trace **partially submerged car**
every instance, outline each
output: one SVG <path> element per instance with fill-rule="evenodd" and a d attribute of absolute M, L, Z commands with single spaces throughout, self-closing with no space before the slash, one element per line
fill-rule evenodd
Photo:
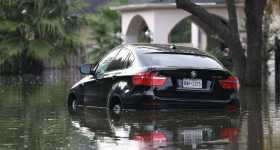
<path fill-rule="evenodd" d="M 147 109 L 170 108 L 226 108 L 232 110 L 239 108 L 239 102 L 237 95 L 239 88 L 239 80 L 229 72 L 217 59 L 205 52 L 192 48 L 180 46 L 168 45 L 144 44 L 127 44 L 117 47 L 111 51 L 95 65 L 87 64 L 80 67 L 80 72 L 86 76 L 71 88 L 68 103 L 70 109 L 75 110 L 80 105 L 109 108 L 118 112 L 123 109 Z"/>

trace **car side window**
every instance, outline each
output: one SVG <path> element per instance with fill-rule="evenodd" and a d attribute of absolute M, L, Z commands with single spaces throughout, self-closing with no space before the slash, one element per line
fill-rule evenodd
<path fill-rule="evenodd" d="M 100 76 L 105 73 L 108 68 L 110 64 L 114 59 L 118 53 L 119 53 L 120 49 L 115 49 L 117 50 L 114 50 L 106 56 L 104 57 L 106 58 L 102 59 L 98 65 L 97 69 L 96 70 L 96 76 Z"/>
<path fill-rule="evenodd" d="M 113 71 L 123 69 L 126 59 L 130 53 L 130 51 L 128 49 L 124 48 L 118 53 L 118 54 L 113 61 L 112 60 L 108 67 L 106 71 L 104 72 L 108 72 Z"/>

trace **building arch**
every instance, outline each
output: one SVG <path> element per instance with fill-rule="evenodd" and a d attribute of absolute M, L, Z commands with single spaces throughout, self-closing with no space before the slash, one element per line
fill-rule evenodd
<path fill-rule="evenodd" d="M 201 49 L 206 49 L 207 43 L 207 32 L 205 32 L 203 26 L 202 26 L 194 20 L 192 15 L 185 16 L 187 17 L 182 18 L 176 22 L 174 24 L 168 33 L 168 42 L 171 43 L 183 44 L 184 45 L 193 47 Z"/>
<path fill-rule="evenodd" d="M 149 27 L 145 18 L 140 15 L 134 15 L 131 20 L 129 22 L 129 26 L 128 24 L 127 30 L 125 34 L 126 38 L 126 42 L 129 43 L 150 43 L 152 39 L 151 35 L 151 31 Z"/>
<path fill-rule="evenodd" d="M 145 2 L 147 1 L 138 3 L 115 7 L 112 9 L 117 10 L 121 13 L 122 19 L 122 35 L 124 43 L 132 43 L 139 42 L 138 36 L 142 33 L 148 31 L 151 43 L 164 44 L 170 43 L 169 37 L 170 33 L 179 22 L 186 18 L 190 18 L 191 22 L 192 38 L 191 43 L 187 46 L 191 46 L 202 49 L 208 49 L 210 41 L 217 40 L 215 33 L 204 24 L 199 19 L 195 19 L 190 13 L 185 11 L 181 9 L 177 9 L 176 4 L 171 2 L 169 3 L 163 3 Z M 210 4 L 206 3 L 201 5 L 203 7 L 210 13 L 214 14 L 222 19 L 226 23 L 228 19 L 228 13 L 227 8 L 225 3 Z M 244 6 L 241 2 L 236 4 L 237 10 L 237 15 L 240 28 L 242 23 L 242 18 L 244 18 Z M 210 47 L 216 47 L 221 43 L 217 42 Z"/>
<path fill-rule="evenodd" d="M 190 17 L 185 17 L 172 27 L 168 34 L 168 42 L 171 43 L 191 43 L 192 34 L 191 21 L 189 18 Z"/>

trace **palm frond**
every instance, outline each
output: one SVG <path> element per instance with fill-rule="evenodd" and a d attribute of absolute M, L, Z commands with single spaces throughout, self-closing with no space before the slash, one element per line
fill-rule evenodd
<path fill-rule="evenodd" d="M 70 55 L 75 55 L 77 51 L 83 49 L 85 44 L 81 40 L 80 30 L 81 26 L 86 24 L 86 20 L 82 11 L 82 8 L 86 6 L 85 0 L 0 0 L 0 66 L 4 61 L 9 62 L 22 56 L 30 58 L 34 58 L 34 60 L 40 60 L 51 59 L 52 62 L 58 62 L 55 64 L 67 64 L 66 58 Z M 19 63 L 21 60 L 18 60 Z"/>
<path fill-rule="evenodd" d="M 22 50 L 24 45 L 24 41 L 23 41 L 20 39 L 15 37 L 11 37 L 11 38 L 2 39 L 0 42 L 0 52 L 1 60 L 0 64 L 7 60 L 8 59 L 13 56 L 18 55 L 20 54 Z"/>
<path fill-rule="evenodd" d="M 49 58 L 50 53 L 54 48 L 51 44 L 46 41 L 42 40 L 31 40 L 33 41 L 29 41 L 28 46 L 29 53 L 32 53 L 30 54 L 36 57 L 34 58 L 44 59 Z"/>
<path fill-rule="evenodd" d="M 18 25 L 18 22 L 15 22 L 10 20 L 6 20 L 0 19 L 0 31 L 9 32 L 15 32 L 18 27 L 19 23 Z"/>
<path fill-rule="evenodd" d="M 41 37 L 46 37 L 47 35 L 64 36 L 65 36 L 65 31 L 63 25 L 64 24 L 61 24 L 60 20 L 55 20 L 44 19 L 40 20 L 37 24 L 37 28 L 39 35 L 43 36 Z"/>

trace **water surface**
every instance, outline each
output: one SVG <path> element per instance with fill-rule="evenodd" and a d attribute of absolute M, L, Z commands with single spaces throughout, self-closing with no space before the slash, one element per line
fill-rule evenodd
<path fill-rule="evenodd" d="M 19 77 L 0 77 L 0 150 L 112 150 L 122 150 L 126 149 L 133 150 L 165 149 L 169 150 L 190 149 L 221 149 L 244 150 L 276 150 L 280 149 L 280 106 L 276 103 L 272 86 L 273 80 L 269 80 L 269 86 L 265 89 L 241 89 L 242 112 L 238 113 L 231 113 L 223 111 L 195 110 L 143 111 L 134 111 L 124 112 L 119 115 L 113 114 L 105 110 L 101 109 L 84 108 L 76 113 L 69 113 L 66 106 L 66 102 L 68 91 L 72 84 L 81 77 L 71 77 L 68 73 L 48 73 L 43 77 L 35 77 L 31 76 Z"/>

